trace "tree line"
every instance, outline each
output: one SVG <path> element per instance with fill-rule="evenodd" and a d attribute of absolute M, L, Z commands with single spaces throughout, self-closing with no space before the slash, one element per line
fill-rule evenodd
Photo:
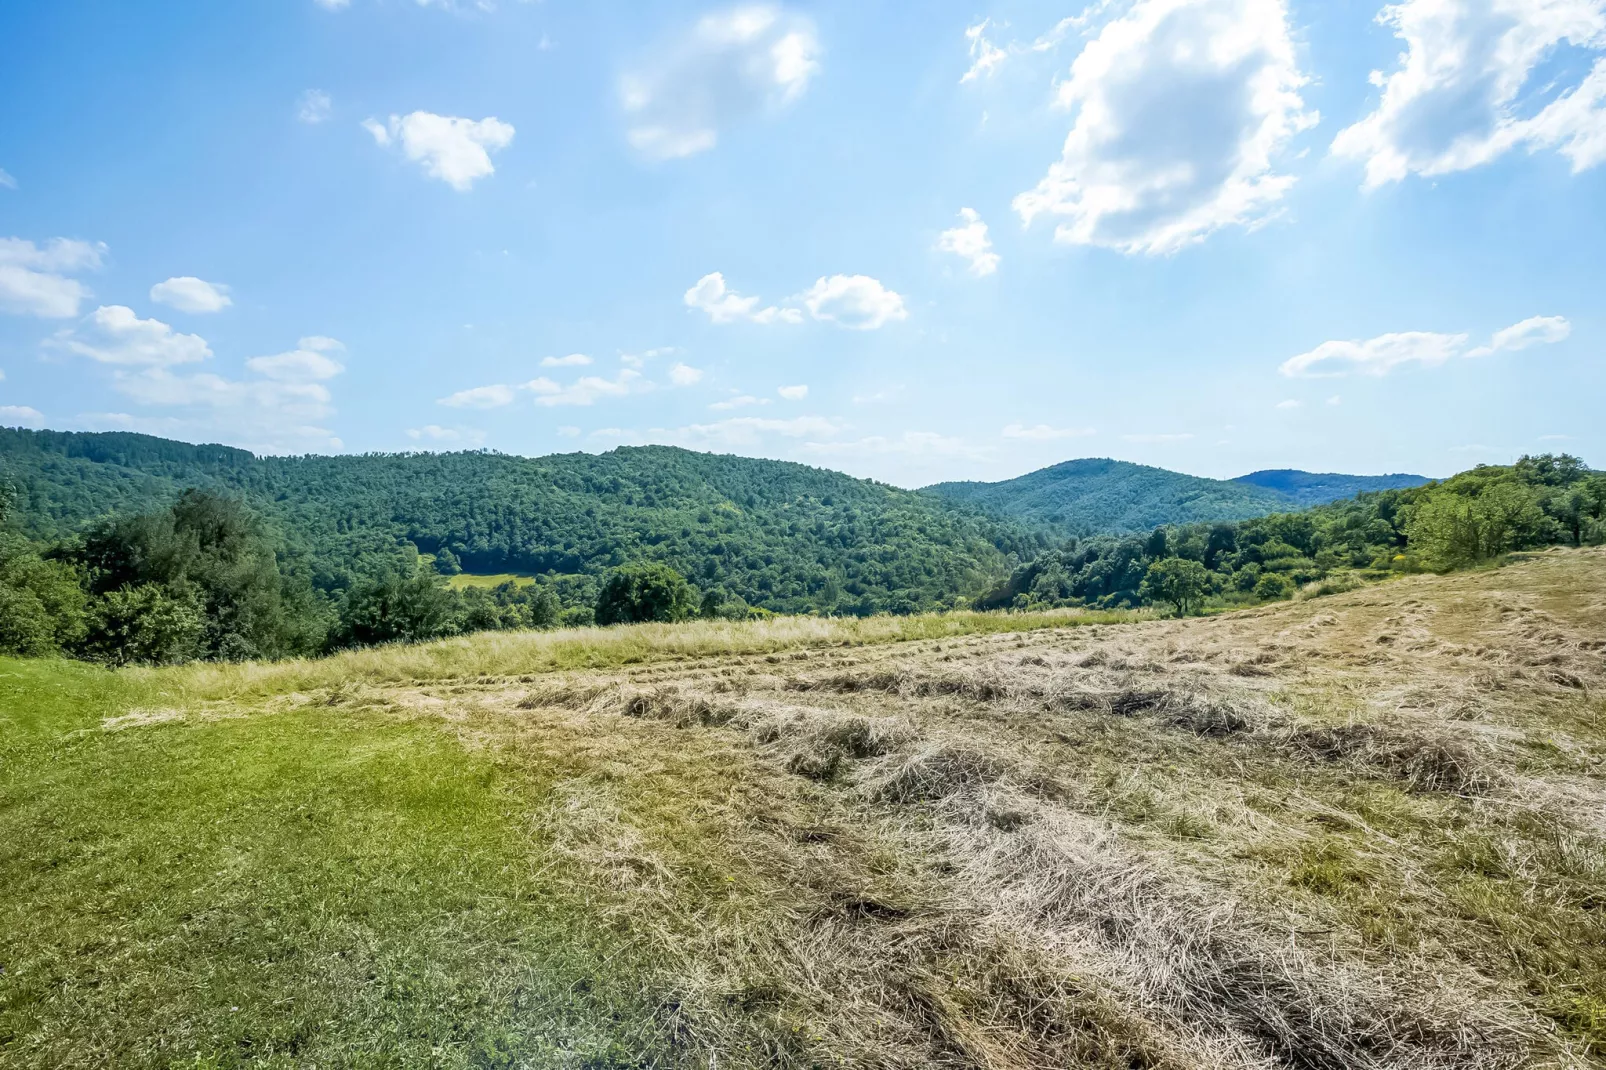
<path fill-rule="evenodd" d="M 1373 492 L 1299 512 L 1274 514 L 1242 521 L 1158 527 L 1146 535 L 1071 540 L 1018 565 L 1007 580 L 975 600 L 976 608 L 1115 607 L 1161 604 L 1185 615 L 1209 603 L 1224 606 L 1289 598 L 1301 587 L 1380 577 L 1402 571 L 1443 571 L 1480 565 L 1510 552 L 1559 545 L 1581 546 L 1606 544 L 1606 474 L 1593 471 L 1575 456 L 1525 456 L 1512 466 L 1482 466 L 1426 486 Z"/>
<path fill-rule="evenodd" d="M 483 631 L 704 618 L 745 619 L 771 613 L 705 571 L 703 584 L 642 551 L 597 573 L 562 573 L 552 570 L 522 582 L 454 588 L 447 579 L 463 570 L 463 558 L 448 544 L 423 554 L 413 542 L 397 539 L 339 584 L 320 584 L 314 557 L 240 497 L 202 489 L 187 489 L 165 508 L 129 515 L 109 515 L 64 538 L 38 540 L 16 529 L 13 491 L 0 487 L 0 654 L 73 656 L 113 665 L 312 656 L 348 647 L 424 640 Z M 939 606 L 991 609 L 1165 605 L 1176 613 L 1286 598 L 1302 586 L 1333 585 L 1400 572 L 1474 567 L 1520 549 L 1606 544 L 1606 477 L 1568 455 L 1541 455 L 1506 466 L 1483 466 L 1425 487 L 1362 494 L 1349 501 L 1241 521 L 1159 527 L 1145 535 L 1071 540 L 1022 560 L 1000 583 L 972 574 L 970 596 L 952 579 L 929 600 Z M 800 611 L 818 613 L 912 612 L 932 607 L 911 597 L 875 608 L 822 586 Z"/>

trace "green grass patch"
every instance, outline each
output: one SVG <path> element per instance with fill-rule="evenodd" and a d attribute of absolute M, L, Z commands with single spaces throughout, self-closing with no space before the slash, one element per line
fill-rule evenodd
<path fill-rule="evenodd" d="M 507 583 L 511 583 L 518 587 L 533 586 L 537 580 L 533 574 L 517 573 L 479 574 L 460 573 L 449 577 L 446 582 L 448 587 L 455 590 L 474 588 L 493 589 Z"/>
<path fill-rule="evenodd" d="M 511 772 L 429 723 L 333 709 L 82 733 L 12 752 L 0 779 L 0 1065 L 25 1066 L 632 1066 L 667 1043 L 639 981 L 652 969 L 645 953 L 608 924 L 593 894 L 570 880 L 531 819 L 549 792 L 551 769 Z M 84 700 L 80 711 L 93 716 L 104 706 Z"/>

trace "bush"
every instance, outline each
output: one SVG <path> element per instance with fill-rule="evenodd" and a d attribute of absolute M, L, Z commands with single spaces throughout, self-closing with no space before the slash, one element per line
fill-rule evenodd
<path fill-rule="evenodd" d="M 683 620 L 694 615 L 699 607 L 698 597 L 682 575 L 662 563 L 642 563 L 617 569 L 608 576 L 599 594 L 595 612 L 595 622 L 600 625 L 656 621 L 670 622 Z"/>
<path fill-rule="evenodd" d="M 432 574 L 420 572 L 408 577 L 391 574 L 358 582 L 348 590 L 342 605 L 333 645 L 370 645 L 389 642 L 426 640 L 454 633 L 456 629 L 453 617 L 457 602 Z"/>
<path fill-rule="evenodd" d="M 171 592 L 159 584 L 139 584 L 110 591 L 96 599 L 90 608 L 90 627 L 84 650 L 91 658 L 119 666 L 134 663 L 166 663 L 187 661 L 201 656 L 203 636 L 206 630 L 205 611 L 196 592 L 190 591 Z"/>
<path fill-rule="evenodd" d="M 1281 575 L 1273 573 L 1267 573 L 1261 577 L 1255 586 L 1254 593 L 1257 598 L 1268 601 L 1282 600 L 1291 596 L 1294 588 L 1292 582 L 1287 578 Z"/>

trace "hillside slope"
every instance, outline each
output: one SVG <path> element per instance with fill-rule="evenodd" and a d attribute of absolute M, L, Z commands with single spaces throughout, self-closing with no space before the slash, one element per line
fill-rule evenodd
<path fill-rule="evenodd" d="M 0 1064 L 23 1068 L 267 1065 L 986 1068 L 1296 1069 L 1606 1067 L 1606 721 L 1606 550 L 1551 551 L 1504 569 L 1416 576 L 1344 594 L 1204 619 L 1003 615 L 720 623 L 478 637 L 270 666 L 199 666 L 121 673 L 49 660 L 0 664 Z"/>
<path fill-rule="evenodd" d="M 1360 476 L 1332 473 L 1314 473 L 1291 469 L 1257 471 L 1237 478 L 1233 481 L 1276 491 L 1289 498 L 1295 508 L 1303 508 L 1351 498 L 1362 493 L 1415 487 L 1431 482 L 1427 477 L 1400 473 L 1375 476 Z"/>
<path fill-rule="evenodd" d="M 963 482 L 940 483 L 922 489 L 926 493 L 977 507 L 991 515 L 1013 520 L 1062 536 L 1146 531 L 1161 525 L 1248 518 L 1293 508 L 1292 499 L 1277 491 L 1240 482 L 1209 479 L 1111 459 L 1081 459 L 1068 461 L 1012 479 L 995 483 Z"/>
<path fill-rule="evenodd" d="M 943 606 L 1005 573 L 1009 552 L 1029 552 L 1036 543 L 1016 530 L 921 494 L 798 464 L 705 454 L 669 447 L 625 447 L 598 456 L 582 453 L 533 458 L 487 453 L 263 457 L 224 447 L 196 446 L 141 435 L 13 431 L 0 431 L 0 475 L 18 490 L 18 519 L 37 536 L 61 537 L 109 511 L 136 512 L 166 505 L 184 487 L 197 486 L 240 493 L 278 527 L 289 546 L 308 561 L 319 587 L 340 587 L 355 573 L 382 567 L 410 543 L 427 553 L 446 546 L 472 571 L 592 573 L 641 557 L 668 562 L 705 589 L 719 588 L 774 611 L 825 609 L 856 613 Z"/>

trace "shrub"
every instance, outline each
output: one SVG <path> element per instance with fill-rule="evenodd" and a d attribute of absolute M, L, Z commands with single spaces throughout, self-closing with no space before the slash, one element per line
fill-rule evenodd
<path fill-rule="evenodd" d="M 1255 586 L 1254 593 L 1257 598 L 1269 601 L 1286 599 L 1293 593 L 1293 583 L 1286 577 L 1273 573 L 1268 573 L 1261 576 Z"/>
<path fill-rule="evenodd" d="M 605 581 L 598 597 L 594 619 L 598 625 L 655 621 L 673 622 L 687 619 L 698 610 L 698 599 L 695 592 L 681 575 L 669 566 L 653 562 L 626 566 L 612 572 Z"/>

